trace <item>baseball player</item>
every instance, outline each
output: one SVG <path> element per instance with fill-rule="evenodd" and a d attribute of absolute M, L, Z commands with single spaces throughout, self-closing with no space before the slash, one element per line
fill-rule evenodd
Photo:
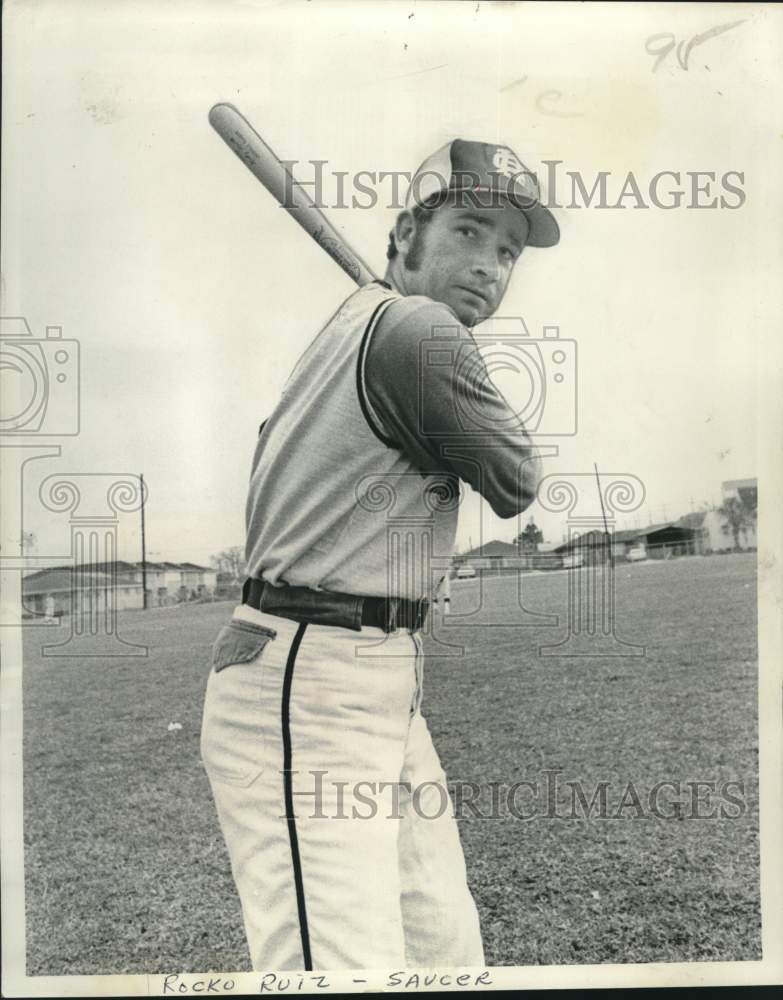
<path fill-rule="evenodd" d="M 442 769 L 421 710 L 423 675 L 422 632 L 435 585 L 449 566 L 456 533 L 460 480 L 478 490 L 500 517 L 513 518 L 531 504 L 540 475 L 540 461 L 524 428 L 488 378 L 469 330 L 497 310 L 524 247 L 552 247 L 560 237 L 555 219 L 540 203 L 536 181 L 506 146 L 454 140 L 426 160 L 416 174 L 390 237 L 386 276 L 347 297 L 300 358 L 274 410 L 261 427 L 253 461 L 246 509 L 248 577 L 241 602 L 215 640 L 204 708 L 201 748 L 241 903 L 253 968 L 317 969 L 423 966 L 475 966 L 484 964 L 480 927 Z"/>

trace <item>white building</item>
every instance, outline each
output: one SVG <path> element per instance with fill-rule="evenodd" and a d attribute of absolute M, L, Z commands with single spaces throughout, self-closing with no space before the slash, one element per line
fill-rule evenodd
<path fill-rule="evenodd" d="M 144 605 L 144 570 L 141 563 L 117 562 L 111 563 L 79 564 L 47 568 L 26 575 L 22 581 L 23 606 L 25 611 L 33 615 L 71 613 L 74 600 L 78 603 L 94 598 L 104 602 L 107 590 L 112 592 L 112 605 L 118 609 L 142 609 Z M 217 574 L 214 569 L 190 563 L 148 563 L 146 569 L 147 607 L 154 607 L 213 597 L 215 591 Z"/>

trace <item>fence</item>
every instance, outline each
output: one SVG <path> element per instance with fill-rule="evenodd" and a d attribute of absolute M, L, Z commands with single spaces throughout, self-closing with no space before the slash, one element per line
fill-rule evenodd
<path fill-rule="evenodd" d="M 461 558 L 454 563 L 452 570 L 452 579 L 456 574 L 456 570 L 461 566 L 469 566 L 475 569 L 477 575 L 489 577 L 511 575 L 524 571 L 562 568 L 563 560 L 561 554 L 549 553 L 528 553 L 514 557 L 480 557 L 473 559 Z"/>
<path fill-rule="evenodd" d="M 647 557 L 651 559 L 668 559 L 676 557 L 697 555 L 703 553 L 703 545 L 699 539 L 690 539 L 681 541 L 655 544 L 646 546 Z"/>

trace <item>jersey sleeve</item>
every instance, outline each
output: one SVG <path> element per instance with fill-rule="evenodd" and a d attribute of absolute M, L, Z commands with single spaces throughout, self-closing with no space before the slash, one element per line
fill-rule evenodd
<path fill-rule="evenodd" d="M 384 312 L 368 346 L 365 361 L 364 391 L 386 437 L 424 473 L 444 472 L 456 475 L 480 493 L 500 517 L 512 517 L 532 504 L 541 474 L 540 458 L 520 420 L 491 380 L 474 338 L 448 307 L 420 295 L 395 300 Z"/>

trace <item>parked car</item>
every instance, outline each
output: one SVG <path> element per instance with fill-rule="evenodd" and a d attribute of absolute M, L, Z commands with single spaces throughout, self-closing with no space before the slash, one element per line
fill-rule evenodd
<path fill-rule="evenodd" d="M 462 579 L 473 578 L 476 576 L 476 572 L 475 568 L 468 564 L 466 564 L 457 568 L 456 573 L 456 579 Z"/>
<path fill-rule="evenodd" d="M 647 553 L 644 545 L 635 545 L 628 550 L 625 557 L 627 561 L 641 561 L 647 559 Z"/>
<path fill-rule="evenodd" d="M 566 569 L 578 568 L 582 566 L 583 562 L 583 556 L 581 552 L 575 551 L 563 555 L 562 560 L 562 566 Z"/>

